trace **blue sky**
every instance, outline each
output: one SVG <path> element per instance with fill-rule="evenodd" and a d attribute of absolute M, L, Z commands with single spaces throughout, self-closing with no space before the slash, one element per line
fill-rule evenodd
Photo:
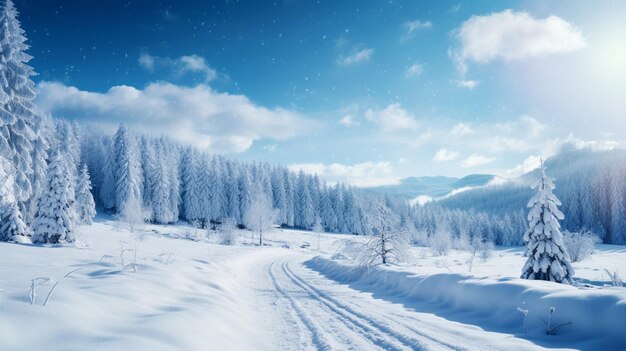
<path fill-rule="evenodd" d="M 536 165 L 539 157 L 554 154 L 563 143 L 602 148 L 622 146 L 626 127 L 626 99 L 621 98 L 626 88 L 626 4 L 616 1 L 585 2 L 529 1 L 272 1 L 52 1 L 15 0 L 28 36 L 40 90 L 38 106 L 56 116 L 89 121 L 111 130 L 122 120 L 137 131 L 169 135 L 181 141 L 244 160 L 263 160 L 319 173 L 330 181 L 346 181 L 365 186 L 391 183 L 410 175 L 461 175 L 483 171 L 511 177 Z"/>

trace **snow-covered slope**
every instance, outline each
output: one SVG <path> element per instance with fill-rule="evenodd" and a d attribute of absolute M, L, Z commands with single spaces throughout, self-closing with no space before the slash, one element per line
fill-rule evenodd
<path fill-rule="evenodd" d="M 256 247 L 250 231 L 239 231 L 237 246 L 219 246 L 217 233 L 197 230 L 186 225 L 148 225 L 132 233 L 110 218 L 100 216 L 92 226 L 82 228 L 78 246 L 43 246 L 0 243 L 0 350 L 309 350 L 325 349 L 392 350 L 532 350 L 547 347 L 595 349 L 613 349 L 625 340 L 619 333 L 625 314 L 624 288 L 601 288 L 606 277 L 601 268 L 626 272 L 626 250 L 612 246 L 602 246 L 592 259 L 575 264 L 578 280 L 598 287 L 578 288 L 516 279 L 524 260 L 519 249 L 499 249 L 485 262 L 475 261 L 471 277 L 467 272 L 467 252 L 455 251 L 444 257 L 432 256 L 426 248 L 412 248 L 414 262 L 405 266 L 370 270 L 368 274 L 356 273 L 349 264 L 327 259 L 340 253 L 346 242 L 354 243 L 363 239 L 353 235 L 321 234 L 319 251 L 316 233 L 288 230 L 276 230 L 265 235 L 266 246 Z M 573 322 L 558 329 L 557 335 L 545 336 L 539 318 L 547 316 L 548 307 L 556 307 L 553 323 Z M 517 307 L 529 309 L 527 332 L 523 333 L 523 318 Z M 37 286 L 31 290 L 33 278 Z"/>
<path fill-rule="evenodd" d="M 306 266 L 341 284 L 347 284 L 354 289 L 372 293 L 374 297 L 390 300 L 402 304 L 408 309 L 423 311 L 434 311 L 439 316 L 460 322 L 477 325 L 486 330 L 501 333 L 509 333 L 547 347 L 569 347 L 579 349 L 618 350 L 626 345 L 626 335 L 622 327 L 626 324 L 626 290 L 622 288 L 581 288 L 541 281 L 531 281 L 513 278 L 472 276 L 466 273 L 442 273 L 430 275 L 415 274 L 411 270 L 378 266 L 367 271 L 339 261 L 317 257 L 307 262 Z M 554 311 L 550 317 L 551 307 Z"/>
<path fill-rule="evenodd" d="M 486 174 L 472 174 L 461 178 L 438 176 L 432 176 L 412 177 L 401 179 L 400 184 L 370 188 L 366 189 L 373 192 L 385 194 L 392 194 L 407 199 L 413 199 L 419 196 L 427 196 L 433 198 L 443 197 L 458 189 L 465 188 L 470 188 L 484 186 L 494 179 L 495 176 Z"/>

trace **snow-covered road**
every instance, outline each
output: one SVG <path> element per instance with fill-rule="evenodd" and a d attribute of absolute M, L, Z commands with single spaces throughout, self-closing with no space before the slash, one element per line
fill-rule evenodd
<path fill-rule="evenodd" d="M 240 245 L 226 246 L 195 239 L 197 233 L 185 226 L 147 226 L 142 232 L 132 233 L 116 228 L 116 222 L 103 218 L 84 233 L 84 247 L 70 247 L 0 244 L 0 350 L 102 350 L 121 349 L 144 350 L 423 350 L 533 350 L 563 346 L 586 349 L 615 349 L 621 339 L 612 331 L 608 340 L 587 344 L 588 334 L 568 334 L 545 337 L 540 324 L 532 334 L 517 334 L 521 329 L 521 318 L 515 308 L 521 295 L 513 281 L 481 286 L 486 282 L 478 278 L 462 284 L 428 276 L 431 282 L 414 289 L 410 286 L 421 279 L 391 267 L 367 273 L 358 281 L 343 278 L 325 268 L 324 261 L 350 276 L 350 268 L 330 259 L 338 240 L 353 240 L 352 236 L 322 235 L 321 249 L 300 248 L 306 243 L 317 243 L 315 234 L 295 231 L 276 231 L 267 237 L 268 246 L 258 247 L 246 231 L 240 237 Z M 592 296 L 605 305 L 591 305 L 614 320 L 610 313 L 619 301 L 609 289 L 571 292 L 567 298 Z M 127 259 L 136 255 L 137 271 L 121 265 L 120 242 L 130 243 L 135 250 Z M 546 300 L 551 307 L 560 303 L 561 291 L 548 297 L 530 289 L 525 299 Z M 490 303 L 490 295 L 511 300 L 514 305 L 504 310 L 504 317 Z M 559 305 L 559 319 L 573 320 L 566 312 L 582 314 L 570 305 Z M 31 280 L 38 277 L 49 281 L 37 288 L 37 298 L 30 300 Z M 462 294 L 462 300 L 436 298 L 448 290 Z M 577 331 L 591 328 L 578 318 Z M 43 299 L 59 283 L 46 307 Z M 547 309 L 536 304 L 528 307 L 541 311 Z M 37 331 L 24 338 L 23 330 Z M 532 321 L 538 324 L 540 315 L 535 314 Z M 176 257 L 169 262 L 163 257 Z"/>
<path fill-rule="evenodd" d="M 268 257 L 259 265 L 256 283 L 260 306 L 264 306 L 269 317 L 266 321 L 274 336 L 275 343 L 274 347 L 278 350 L 430 350 L 524 350 L 541 349 L 531 343 L 508 335 L 484 331 L 480 328 L 447 320 L 432 314 L 408 309 L 402 304 L 373 297 L 370 293 L 358 291 L 328 279 L 302 264 L 309 256 L 287 254 Z"/>

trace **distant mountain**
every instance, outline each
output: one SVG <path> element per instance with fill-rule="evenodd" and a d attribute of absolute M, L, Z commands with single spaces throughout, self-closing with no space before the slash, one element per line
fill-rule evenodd
<path fill-rule="evenodd" d="M 383 194 L 392 194 L 410 200 L 420 197 L 435 198 L 443 197 L 456 191 L 469 189 L 486 185 L 497 177 L 496 176 L 487 174 L 472 174 L 462 178 L 439 176 L 432 176 L 412 177 L 401 179 L 400 184 L 394 185 L 375 187 L 366 190 Z"/>

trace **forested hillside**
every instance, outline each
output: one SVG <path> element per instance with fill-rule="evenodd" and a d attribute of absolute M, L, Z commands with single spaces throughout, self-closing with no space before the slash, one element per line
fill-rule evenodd
<path fill-rule="evenodd" d="M 623 166 L 626 160 L 626 151 L 621 149 L 605 151 L 598 151 L 587 148 L 580 149 L 568 148 L 545 162 L 549 175 L 555 179 L 556 188 L 555 193 L 563 204 L 562 208 L 565 218 L 562 224 L 565 229 L 575 231 L 584 228 L 591 230 L 600 236 L 605 243 L 626 244 L 626 178 Z M 539 178 L 538 171 L 533 171 L 505 184 L 470 190 L 442 200 L 437 203 L 446 208 L 466 211 L 471 210 L 502 216 L 506 214 L 511 215 L 525 209 L 532 192 L 531 185 Z"/>

